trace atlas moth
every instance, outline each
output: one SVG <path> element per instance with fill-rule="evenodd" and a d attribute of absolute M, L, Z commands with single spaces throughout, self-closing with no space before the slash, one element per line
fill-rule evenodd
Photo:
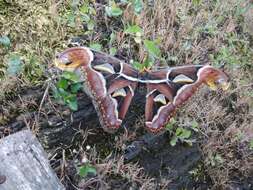
<path fill-rule="evenodd" d="M 191 97 L 201 84 L 205 84 L 214 90 L 220 87 L 224 90 L 227 90 L 229 86 L 229 76 L 221 70 L 215 68 L 209 65 L 191 65 L 172 67 L 166 67 L 155 71 L 151 70 L 139 71 L 130 65 L 116 58 L 107 55 L 103 53 L 92 50 L 86 47 L 73 47 L 64 51 L 56 56 L 55 63 L 56 67 L 61 69 L 80 73 L 83 79 L 83 83 L 86 94 L 90 97 L 98 115 L 100 123 L 104 130 L 111 133 L 120 127 L 134 96 L 137 85 L 141 84 L 145 85 L 147 90 L 145 108 L 145 126 L 147 130 L 153 133 L 157 133 L 163 130 L 172 117 L 176 109 Z M 98 56 L 99 54 L 105 56 Z"/>

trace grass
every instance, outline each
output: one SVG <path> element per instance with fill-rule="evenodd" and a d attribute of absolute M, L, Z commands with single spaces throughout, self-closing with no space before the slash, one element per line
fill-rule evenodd
<path fill-rule="evenodd" d="M 201 89 L 177 114 L 176 126 L 181 128 L 186 123 L 195 120 L 198 124 L 199 134 L 198 139 L 203 157 L 203 167 L 211 179 L 213 189 L 233 189 L 234 181 L 244 179 L 252 175 L 253 165 L 251 144 L 253 137 L 253 94 L 252 89 L 253 57 L 252 2 L 239 0 L 222 1 L 218 0 L 214 1 L 159 0 L 142 3 L 138 1 L 117 1 L 109 3 L 105 1 L 79 0 L 55 1 L 50 0 L 40 1 L 30 1 L 20 0 L 8 1 L 0 0 L 0 82 L 0 101 L 2 105 L 0 116 L 0 124 L 5 126 L 15 115 L 31 110 L 36 110 L 40 106 L 31 101 L 27 101 L 17 109 L 13 101 L 13 97 L 17 97 L 21 91 L 36 86 L 43 86 L 46 82 L 48 69 L 51 65 L 55 53 L 67 47 L 70 41 L 76 39 L 84 45 L 99 49 L 110 54 L 119 56 L 132 63 L 137 67 L 143 62 L 154 67 L 161 65 L 211 64 L 218 67 L 225 64 L 225 68 L 231 78 L 232 86 L 228 92 L 222 93 L 212 93 L 206 88 Z M 99 170 L 97 178 L 83 179 L 77 182 L 86 187 L 101 185 L 106 188 L 111 185 L 115 185 L 115 181 L 126 180 L 134 186 L 144 189 L 155 186 L 154 180 L 144 174 L 137 164 L 124 164 L 121 159 L 112 161 L 100 159 L 94 148 L 88 159 Z M 80 154 L 87 154 L 83 147 L 79 147 Z M 154 46 L 160 52 L 154 52 Z"/>

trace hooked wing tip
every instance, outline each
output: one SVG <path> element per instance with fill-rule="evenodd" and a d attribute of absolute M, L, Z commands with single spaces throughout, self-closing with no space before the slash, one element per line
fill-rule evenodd
<path fill-rule="evenodd" d="M 55 56 L 54 65 L 58 68 L 62 70 L 66 70 L 70 71 L 74 70 L 82 65 L 85 66 L 87 66 L 93 61 L 94 57 L 93 53 L 92 52 L 89 48 L 85 47 L 71 47 L 73 48 L 69 48 L 64 51 L 60 53 Z"/>
<path fill-rule="evenodd" d="M 218 90 L 216 89 L 220 88 L 223 90 L 228 90 L 230 86 L 230 79 L 228 75 L 228 74 L 223 71 L 219 69 L 217 69 L 211 66 L 206 66 L 208 67 L 203 67 L 203 68 L 199 74 L 199 78 L 207 84 L 209 88 L 213 90 Z"/>

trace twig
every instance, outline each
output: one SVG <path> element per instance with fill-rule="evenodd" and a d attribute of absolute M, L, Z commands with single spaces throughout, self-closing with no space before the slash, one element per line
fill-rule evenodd
<path fill-rule="evenodd" d="M 46 88 L 44 93 L 43 96 L 42 100 L 41 100 L 38 112 L 37 119 L 39 122 L 40 113 L 44 102 L 48 93 L 49 87 L 49 82 L 47 85 L 47 88 Z"/>

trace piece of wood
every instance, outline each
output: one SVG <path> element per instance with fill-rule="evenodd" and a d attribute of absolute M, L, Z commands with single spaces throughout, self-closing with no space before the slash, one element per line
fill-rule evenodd
<path fill-rule="evenodd" d="M 42 147 L 34 135 L 28 130 L 24 130 L 4 138 L 0 140 L 0 189 L 3 190 L 61 190 L 65 189 L 50 166 L 46 155 Z"/>

